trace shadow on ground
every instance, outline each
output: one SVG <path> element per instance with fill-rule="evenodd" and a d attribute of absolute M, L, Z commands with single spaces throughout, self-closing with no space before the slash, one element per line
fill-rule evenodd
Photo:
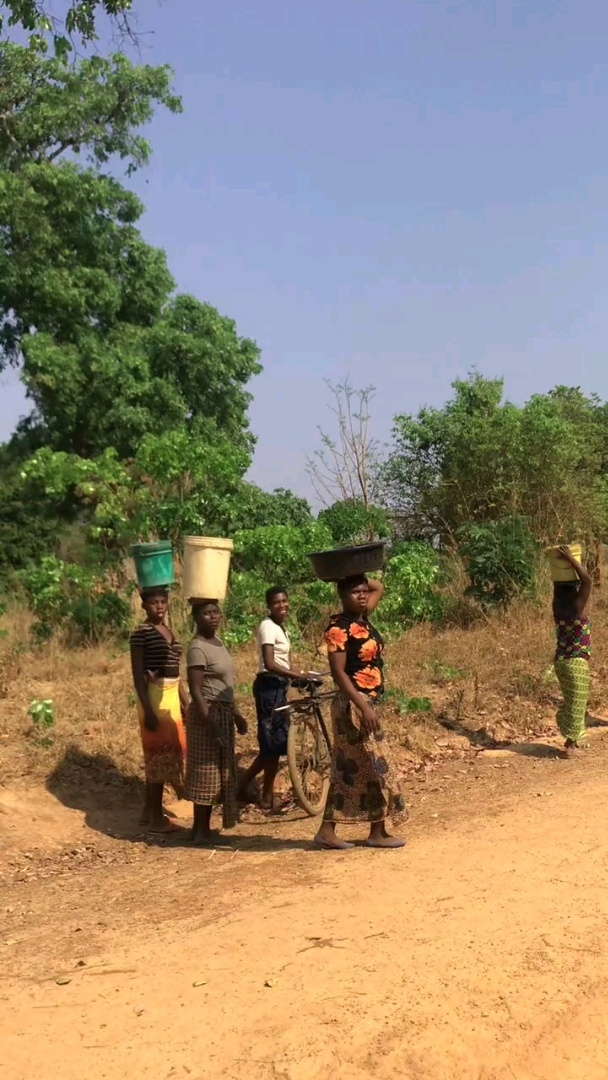
<path fill-rule="evenodd" d="M 458 721 L 454 721 L 447 718 L 439 718 L 438 722 L 447 730 L 468 740 L 472 748 L 479 751 L 494 752 L 507 752 L 517 754 L 522 756 L 549 759 L 564 759 L 568 756 L 563 749 L 549 743 L 531 742 L 519 742 L 504 740 L 498 740 L 491 736 L 485 728 L 473 729 Z M 595 726 L 608 726 L 608 722 L 598 720 Z M 590 720 L 588 726 L 594 726 Z"/>
<path fill-rule="evenodd" d="M 83 813 L 87 828 L 111 838 L 149 846 L 193 847 L 190 840 L 190 826 L 174 819 L 174 832 L 160 836 L 149 834 L 138 824 L 144 800 L 145 786 L 141 779 L 122 772 L 113 759 L 103 753 L 88 753 L 75 744 L 67 747 L 65 753 L 46 780 L 46 788 L 63 806 Z M 232 843 L 232 850 L 253 851 L 310 850 L 316 829 L 311 820 L 310 840 L 283 839 L 280 835 L 280 826 L 294 823 L 294 814 L 282 815 L 277 813 L 268 816 L 269 831 L 268 835 L 247 833 L 247 829 L 258 828 L 265 821 L 249 822 L 243 819 L 243 834 L 225 834 L 224 840 Z M 190 804 L 183 803 L 183 815 L 188 818 L 191 812 Z M 307 814 L 297 810 L 295 820 L 307 820 Z M 227 845 L 223 842 L 217 846 L 218 853 Z"/>
<path fill-rule="evenodd" d="M 87 827 L 109 837 L 138 843 L 157 844 L 165 841 L 165 837 L 146 835 L 138 824 L 144 802 L 145 787 L 143 781 L 136 777 L 123 773 L 111 757 L 101 753 L 88 753 L 76 745 L 70 745 L 45 782 L 47 789 L 63 806 L 83 813 Z"/>

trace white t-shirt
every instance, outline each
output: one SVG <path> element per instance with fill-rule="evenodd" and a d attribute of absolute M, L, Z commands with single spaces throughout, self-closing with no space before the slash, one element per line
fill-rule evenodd
<path fill-rule="evenodd" d="M 257 633 L 257 640 L 259 652 L 259 670 L 262 672 L 266 671 L 263 655 L 263 645 L 272 645 L 274 649 L 274 658 L 277 665 L 287 670 L 290 666 L 290 640 L 286 630 L 268 616 L 260 623 Z"/>

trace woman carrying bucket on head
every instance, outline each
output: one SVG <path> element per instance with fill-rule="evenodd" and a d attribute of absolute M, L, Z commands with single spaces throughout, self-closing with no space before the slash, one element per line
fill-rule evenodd
<path fill-rule="evenodd" d="M 555 658 L 555 670 L 563 695 L 564 701 L 557 714 L 557 725 L 565 741 L 565 747 L 568 752 L 584 748 L 587 707 L 590 689 L 591 622 L 586 609 L 590 598 L 592 583 L 590 575 L 568 547 L 562 546 L 553 553 L 552 562 L 553 577 L 565 578 L 569 575 L 571 580 L 554 580 L 553 613 L 557 635 L 557 646 Z"/>
<path fill-rule="evenodd" d="M 145 621 L 131 634 L 130 643 L 132 674 L 137 697 L 137 706 L 144 756 L 146 787 L 145 804 L 140 824 L 155 833 L 171 832 L 173 827 L 163 809 L 164 785 L 170 785 L 179 799 L 183 796 L 185 756 L 185 736 L 182 717 L 188 705 L 188 694 L 180 679 L 181 646 L 166 623 L 168 609 L 169 587 L 174 581 L 173 551 L 170 541 L 135 544 L 132 549 L 143 608 L 146 616 Z"/>
<path fill-rule="evenodd" d="M 146 620 L 131 634 L 130 645 L 133 680 L 137 696 L 137 706 L 145 764 L 146 792 L 144 809 L 140 823 L 153 833 L 171 832 L 173 827 L 163 810 L 164 785 L 172 787 L 178 799 L 183 797 L 183 792 L 186 743 L 182 717 L 188 705 L 188 696 L 180 678 L 181 646 L 165 622 L 168 609 L 168 586 L 157 586 L 142 590 L 141 594 Z"/>

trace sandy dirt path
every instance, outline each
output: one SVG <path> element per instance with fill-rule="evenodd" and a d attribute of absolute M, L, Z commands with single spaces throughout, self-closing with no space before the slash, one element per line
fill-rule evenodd
<path fill-rule="evenodd" d="M 0 894 L 3 921 L 0 1035 L 8 1080 L 82 1080 L 92 1077 L 110 1080 L 235 1079 L 336 1080 L 403 1077 L 409 1080 L 604 1080 L 608 1075 L 608 833 L 606 825 L 608 740 L 602 733 L 584 763 L 513 756 L 455 767 L 431 786 L 411 783 L 412 826 L 406 852 L 357 851 L 337 855 L 309 850 L 310 822 L 288 822 L 270 846 L 251 833 L 237 854 L 150 849 L 109 862 L 8 882 Z"/>

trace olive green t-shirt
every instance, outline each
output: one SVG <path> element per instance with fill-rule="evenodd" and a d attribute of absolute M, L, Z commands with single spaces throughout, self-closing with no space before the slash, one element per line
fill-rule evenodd
<path fill-rule="evenodd" d="M 197 635 L 190 643 L 187 650 L 187 667 L 200 667 L 205 669 L 202 686 L 202 692 L 205 700 L 211 702 L 215 701 L 229 703 L 234 701 L 235 668 L 233 660 L 226 647 L 220 639 L 209 641 Z"/>

